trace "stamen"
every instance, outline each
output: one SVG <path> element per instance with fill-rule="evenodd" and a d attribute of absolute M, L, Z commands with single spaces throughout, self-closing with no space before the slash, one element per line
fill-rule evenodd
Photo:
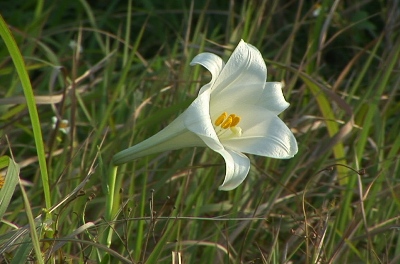
<path fill-rule="evenodd" d="M 228 113 L 224 112 L 216 119 L 215 124 L 217 126 L 221 125 L 224 120 L 226 119 L 227 115 L 227 114 Z"/>
<path fill-rule="evenodd" d="M 1 172 L 0 174 L 0 189 L 4 186 L 5 182 L 5 177 Z"/>
<path fill-rule="evenodd" d="M 233 119 L 230 127 L 235 127 L 240 121 L 240 117 L 239 116 L 235 116 Z"/>
<path fill-rule="evenodd" d="M 232 117 L 230 115 L 221 125 L 222 128 L 225 129 L 229 128 L 231 125 L 232 121 Z"/>
<path fill-rule="evenodd" d="M 59 127 L 62 128 L 67 128 L 69 125 L 67 120 L 62 120 L 60 123 Z"/>
<path fill-rule="evenodd" d="M 217 129 L 216 130 L 218 137 L 220 137 L 224 135 L 227 131 L 228 128 L 231 132 L 232 133 L 229 135 L 225 135 L 224 138 L 234 137 L 236 136 L 240 137 L 242 134 L 242 130 L 241 128 L 237 126 L 240 122 L 241 118 L 235 114 L 231 114 L 229 115 L 225 112 L 223 112 L 215 121 L 214 123 Z"/>

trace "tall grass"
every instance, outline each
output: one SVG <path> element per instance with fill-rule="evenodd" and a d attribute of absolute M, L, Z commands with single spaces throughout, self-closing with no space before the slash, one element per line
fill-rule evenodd
<path fill-rule="evenodd" d="M 313 263 L 398 263 L 400 259 L 400 129 L 399 76 L 400 46 L 398 1 L 341 1 L 325 0 L 315 5 L 305 1 L 198 1 L 53 1 L 15 1 L 2 4 L 0 64 L 0 175 L 5 181 L 0 191 L 0 262 L 9 263 L 33 262 L 50 263 Z M 185 149 L 153 155 L 113 168 L 110 161 L 114 154 L 153 135 L 178 116 L 195 98 L 199 88 L 211 78 L 202 67 L 190 67 L 189 62 L 198 53 L 208 51 L 227 59 L 241 38 L 256 46 L 266 60 L 269 81 L 285 81 L 284 95 L 292 105 L 280 116 L 294 132 L 299 144 L 299 153 L 288 161 L 251 156 L 252 168 L 245 182 L 232 192 L 217 191 L 223 179 L 225 165 L 222 158 L 211 150 L 199 148 Z"/>

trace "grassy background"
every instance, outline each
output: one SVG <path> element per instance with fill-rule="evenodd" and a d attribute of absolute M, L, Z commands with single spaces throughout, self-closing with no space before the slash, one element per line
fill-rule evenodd
<path fill-rule="evenodd" d="M 30 1 L 14 0 L 1 4 L 2 21 L 0 51 L 0 168 L 9 168 L 0 174 L 6 182 L 0 192 L 0 262 L 98 263 L 198 263 L 400 263 L 400 121 L 400 67 L 399 1 L 341 1 L 325 0 L 318 3 L 310 1 L 206 1 L 93 1 L 83 0 L 61 1 Z M 185 149 L 142 158 L 118 168 L 113 199 L 108 196 L 110 179 L 115 173 L 110 163 L 113 154 L 153 135 L 179 115 L 196 96 L 199 88 L 210 80 L 208 73 L 200 67 L 190 67 L 189 63 L 196 54 L 205 51 L 213 52 L 227 59 L 241 38 L 256 46 L 264 56 L 268 69 L 268 81 L 285 81 L 284 95 L 292 105 L 280 116 L 293 131 L 299 143 L 299 153 L 290 161 L 251 156 L 252 167 L 249 176 L 238 189 L 228 192 L 217 191 L 223 179 L 225 166 L 222 157 L 208 149 Z M 52 124 L 52 116 L 69 121 L 70 131 L 66 134 Z M 16 186 L 19 169 L 20 183 Z"/>

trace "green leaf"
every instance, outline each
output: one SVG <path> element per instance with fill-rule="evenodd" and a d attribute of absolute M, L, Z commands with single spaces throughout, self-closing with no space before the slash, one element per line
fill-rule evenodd
<path fill-rule="evenodd" d="M 31 120 L 32 126 L 39 163 L 41 175 L 46 206 L 47 209 L 51 208 L 51 200 L 49 183 L 48 174 L 46 163 L 44 147 L 43 140 L 39 118 L 33 91 L 23 58 L 19 49 L 9 29 L 7 24 L 4 20 L 0 14 L 0 35 L 4 42 L 12 59 L 16 69 L 22 85 Z"/>
<path fill-rule="evenodd" d="M 0 190 L 0 218 L 2 218 L 9 204 L 13 194 L 19 178 L 19 166 L 11 159 L 7 156 L 2 156 L 0 159 L 0 170 L 7 168 L 5 175 L 0 171 L 0 183 L 4 179 L 4 183 Z"/>

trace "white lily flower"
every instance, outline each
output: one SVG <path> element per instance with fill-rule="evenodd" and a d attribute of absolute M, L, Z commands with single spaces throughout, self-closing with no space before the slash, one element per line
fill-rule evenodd
<path fill-rule="evenodd" d="M 211 53 L 201 53 L 192 60 L 191 65 L 200 64 L 210 71 L 212 76 L 211 81 L 200 89 L 198 96 L 188 108 L 179 117 L 157 134 L 142 142 L 118 153 L 113 158 L 113 164 L 118 165 L 143 156 L 159 152 L 187 147 L 203 146 L 208 147 L 222 155 L 226 164 L 226 173 L 224 182 L 218 189 L 223 190 L 232 190 L 242 183 L 250 170 L 250 160 L 243 153 L 252 154 L 281 159 L 291 158 L 297 153 L 298 147 L 294 135 L 281 119 L 277 116 L 289 106 L 282 93 L 282 84 L 278 82 L 266 82 L 267 69 L 264 61 L 259 51 L 253 46 L 246 43 L 242 40 L 232 54 L 226 65 L 220 57 Z"/>

